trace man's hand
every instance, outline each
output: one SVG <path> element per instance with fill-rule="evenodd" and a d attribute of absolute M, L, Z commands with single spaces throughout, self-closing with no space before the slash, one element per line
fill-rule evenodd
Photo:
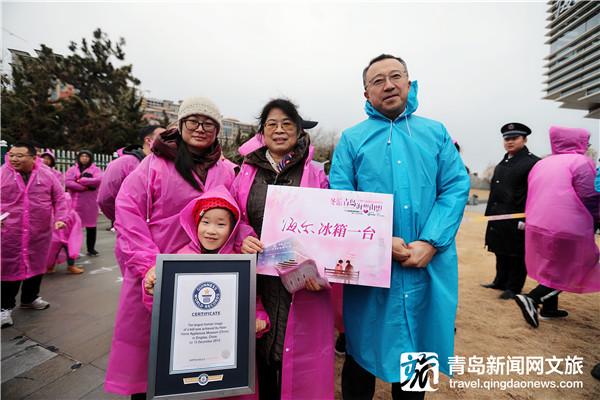
<path fill-rule="evenodd" d="M 244 254 L 255 254 L 263 251 L 264 246 L 262 242 L 258 239 L 255 237 L 251 236 L 247 236 L 242 242 L 241 251 Z"/>
<path fill-rule="evenodd" d="M 54 227 L 55 225 L 55 229 L 58 230 L 62 229 L 66 227 L 66 224 L 62 221 L 56 221 Z"/>
<path fill-rule="evenodd" d="M 392 258 L 396 261 L 402 263 L 410 257 L 411 253 L 410 249 L 407 246 L 405 242 L 402 238 L 396 237 L 392 237 Z"/>
<path fill-rule="evenodd" d="M 408 248 L 410 252 L 410 256 L 405 261 L 401 263 L 404 267 L 423 268 L 427 266 L 437 251 L 435 247 L 428 243 L 423 241 L 415 241 L 408 244 Z"/>
<path fill-rule="evenodd" d="M 147 293 L 151 295 L 155 294 L 154 293 L 154 288 L 156 281 L 156 267 L 154 266 L 148 270 L 145 276 L 144 281 L 144 287 Z"/>

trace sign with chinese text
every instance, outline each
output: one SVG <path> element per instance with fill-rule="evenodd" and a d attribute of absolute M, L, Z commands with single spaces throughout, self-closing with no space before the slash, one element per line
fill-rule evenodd
<path fill-rule="evenodd" d="M 265 246 L 264 252 L 258 255 L 257 274 L 277 275 L 288 268 L 292 268 L 309 259 L 314 260 L 320 274 L 330 282 L 382 287 L 390 286 L 393 203 L 393 195 L 387 194 L 279 186 L 269 185 L 267 193 L 261 239 Z"/>

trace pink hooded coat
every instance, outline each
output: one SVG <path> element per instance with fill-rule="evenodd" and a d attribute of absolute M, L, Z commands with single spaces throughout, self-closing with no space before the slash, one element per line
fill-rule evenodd
<path fill-rule="evenodd" d="M 594 240 L 594 219 L 577 194 L 575 184 L 578 175 L 584 173 L 590 177 L 589 187 L 593 188 L 595 172 L 593 161 L 584 155 L 589 139 L 589 133 L 582 129 L 550 127 L 550 137 L 553 154 L 538 162 L 530 172 L 528 179 L 528 195 L 526 205 L 526 229 L 525 236 L 527 274 L 542 285 L 555 289 L 577 293 L 600 292 L 600 277 L 599 252 Z"/>
<path fill-rule="evenodd" d="M 66 219 L 67 209 L 63 189 L 55 176 L 48 167 L 42 167 L 36 162 L 26 185 L 20 173 L 13 168 L 9 162 L 0 167 L 1 188 L 0 213 L 10 213 L 2 223 L 1 232 L 1 281 L 21 281 L 46 272 L 46 260 L 51 239 L 54 230 L 53 221 L 58 220 Z"/>
<path fill-rule="evenodd" d="M 73 207 L 81 218 L 82 226 L 87 227 L 95 227 L 97 223 L 97 219 L 99 214 L 99 210 L 97 204 L 98 188 L 100 185 L 103 173 L 93 162 L 89 167 L 84 170 L 83 173 L 90 173 L 93 177 L 81 177 L 82 173 L 77 164 L 69 168 L 66 173 L 65 183 L 67 191 L 70 193 L 73 200 Z"/>
<path fill-rule="evenodd" d="M 120 188 L 125 178 L 141 163 L 136 156 L 128 154 L 124 154 L 109 163 L 104 173 L 98 192 L 98 205 L 106 217 L 112 221 L 115 221 L 115 201 Z"/>
<path fill-rule="evenodd" d="M 142 281 L 148 269 L 155 265 L 156 255 L 175 253 L 190 241 L 179 221 L 179 213 L 189 202 L 201 194 L 183 179 L 177 171 L 173 161 L 151 154 L 125 179 L 116 199 L 116 221 L 117 239 L 115 253 L 118 257 L 123 275 L 123 281 L 105 383 L 105 391 L 126 395 L 147 392 L 148 356 L 150 337 L 151 314 L 144 304 L 142 297 Z M 234 177 L 234 171 L 219 160 L 209 171 L 204 185 L 199 181 L 200 186 L 206 190 L 222 185 L 229 189 Z"/>
<path fill-rule="evenodd" d="M 47 268 L 50 269 L 58 264 L 64 263 L 67 259 L 67 255 L 72 259 L 76 259 L 79 255 L 83 239 L 82 229 L 80 217 L 72 207 L 72 200 L 69 193 L 65 193 L 65 199 L 68 209 L 67 217 L 62 221 L 66 223 L 66 227 L 60 230 L 54 230 L 52 236 L 50 247 L 48 253 Z M 67 254 L 63 249 L 66 245 Z"/>
<path fill-rule="evenodd" d="M 334 315 L 331 290 L 315 292 L 300 290 L 293 295 L 289 313 L 284 342 L 284 352 L 282 364 L 282 399 L 334 399 L 334 354 L 333 350 L 334 330 Z M 249 193 L 257 171 L 255 166 L 244 163 L 233 184 L 231 191 L 241 209 L 241 224 L 245 225 L 251 230 L 246 212 Z M 328 180 L 322 168 L 313 161 L 314 148 L 310 145 L 308 157 L 305 162 L 300 187 L 328 188 Z M 239 152 L 244 156 L 264 146 L 263 136 L 258 134 L 240 147 Z"/>
<path fill-rule="evenodd" d="M 65 183 L 65 177 L 63 173 L 55 168 L 51 167 L 48 167 L 57 178 L 61 184 L 61 185 L 64 189 Z M 51 156 L 55 163 L 56 162 L 56 158 L 54 154 L 51 150 L 47 149 L 36 159 L 42 164 L 45 165 L 41 159 L 44 155 L 46 155 Z"/>
<path fill-rule="evenodd" d="M 193 210 L 198 200 L 212 198 L 220 198 L 225 200 L 235 208 L 240 213 L 239 208 L 232 196 L 224 186 L 220 186 L 206 192 L 199 197 L 192 200 L 188 204 L 180 213 L 180 223 L 190 241 L 186 246 L 177 251 L 178 254 L 201 254 L 202 250 L 199 241 L 197 231 L 198 228 L 194 219 Z M 239 234 L 240 221 L 238 219 L 228 239 L 219 250 L 217 254 L 237 254 L 234 250 L 234 245 Z M 257 298 L 256 309 L 256 318 L 267 321 L 267 328 L 256 334 L 258 338 L 268 330 L 270 326 L 269 318 L 261 302 Z M 148 311 L 152 311 L 153 296 L 147 294 L 142 283 L 143 299 Z"/>
<path fill-rule="evenodd" d="M 189 244 L 185 246 L 176 253 L 181 254 L 201 254 L 202 252 L 197 233 L 197 227 L 193 213 L 197 201 L 210 198 L 220 198 L 225 200 L 237 210 L 239 216 L 239 208 L 230 193 L 226 188 L 221 186 L 206 192 L 199 197 L 191 201 L 180 213 L 180 223 L 190 240 Z M 235 254 L 234 249 L 236 238 L 239 233 L 239 217 L 228 239 L 219 250 L 217 254 Z M 267 327 L 255 335 L 259 338 L 270 329 L 270 323 L 269 318 L 259 298 L 257 298 L 256 305 L 256 319 L 260 319 L 267 322 Z M 258 399 L 258 376 L 255 388 L 255 394 L 242 396 L 226 397 L 231 400 L 249 400 Z M 152 311 L 153 300 L 153 296 L 146 293 L 142 284 L 143 298 L 144 302 L 148 310 Z M 225 165 L 228 165 L 226 161 Z"/>

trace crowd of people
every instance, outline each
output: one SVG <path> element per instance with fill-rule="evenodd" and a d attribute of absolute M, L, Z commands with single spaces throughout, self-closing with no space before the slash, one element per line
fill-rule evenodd
<path fill-rule="evenodd" d="M 329 177 L 314 157 L 308 130 L 316 124 L 302 118 L 295 103 L 281 98 L 269 101 L 259 114 L 258 133 L 238 149 L 244 160 L 241 167 L 223 157 L 219 140 L 223 120 L 218 107 L 206 97 L 187 98 L 180 104 L 176 125 L 168 127 L 150 126 L 140 130 L 140 143 L 126 147 L 104 172 L 94 164 L 94 154 L 81 149 L 74 164 L 64 176 L 55 170 L 55 155 L 47 151 L 38 153 L 29 142 L 14 143 L 8 154 L 8 161 L 2 168 L 2 327 L 12 325 L 11 313 L 20 287 L 22 308 L 44 309 L 50 305 L 38 295 L 43 275 L 66 259 L 69 273 L 78 274 L 84 270 L 75 264 L 85 227 L 87 256 L 96 256 L 96 225 L 100 209 L 113 224 L 116 232 L 115 256 L 123 278 L 104 390 L 136 399 L 146 399 L 152 304 L 156 277 L 156 254 L 255 254 L 264 250 L 261 236 L 268 185 L 388 193 L 393 194 L 393 233 L 390 289 L 352 285 L 321 286 L 315 279 L 307 279 L 304 289 L 290 295 L 277 276 L 257 275 L 256 352 L 258 391 L 252 398 L 330 399 L 334 397 L 334 331 L 344 332 L 342 350 L 346 352 L 341 383 L 343 399 L 373 398 L 376 377 L 390 383 L 393 399 L 424 399 L 424 392 L 406 391 L 400 379 L 400 354 L 421 351 L 438 353 L 440 370 L 449 375 L 448 357 L 454 355 L 455 320 L 458 300 L 458 264 L 455 239 L 469 194 L 469 176 L 454 142 L 442 123 L 416 115 L 418 83 L 410 80 L 405 60 L 385 53 L 371 60 L 362 72 L 367 119 L 344 131 L 334 153 Z M 497 278 L 485 287 L 503 290 L 501 298 L 515 298 L 529 324 L 537 326 L 537 304 L 543 304 L 541 316 L 561 317 L 556 295 L 562 290 L 577 292 L 599 291 L 598 250 L 594 242 L 594 224 L 598 219 L 598 196 L 594 188 L 595 167 L 582 154 L 590 133 L 560 127 L 550 131 L 554 154 L 541 161 L 524 146 L 530 131 L 524 124 L 512 123 L 501 128 L 507 153 L 494 174 L 486 215 L 526 213 L 527 219 L 512 218 L 490 222 L 485 236 L 488 249 L 497 255 Z M 560 199 L 565 220 L 550 220 L 544 210 Z M 527 273 L 541 284 L 526 296 L 521 293 Z M 559 199 L 552 193 L 563 189 L 569 192 Z M 555 246 L 542 246 L 550 240 Z"/>

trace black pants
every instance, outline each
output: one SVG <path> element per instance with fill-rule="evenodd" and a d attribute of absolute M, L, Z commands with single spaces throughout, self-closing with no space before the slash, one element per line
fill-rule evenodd
<path fill-rule="evenodd" d="M 69 251 L 67 246 L 65 244 L 62 249 L 64 250 L 67 258 L 67 265 L 69 266 L 73 266 L 75 263 L 75 259 L 70 258 L 69 255 Z"/>
<path fill-rule="evenodd" d="M 256 357 L 259 381 L 259 399 L 279 400 L 281 396 L 281 387 L 282 381 L 281 382 L 282 363 L 268 363 L 260 357 Z"/>
<path fill-rule="evenodd" d="M 23 280 L 25 281 L 1 281 L 1 287 L 2 291 L 1 298 L 1 309 L 13 309 L 16 305 L 16 298 L 22 283 L 21 298 L 21 303 L 31 303 L 38 297 L 42 280 L 43 274 Z"/>
<path fill-rule="evenodd" d="M 146 400 L 147 396 L 146 397 L 146 393 L 135 393 L 137 394 L 132 394 L 130 398 L 132 400 Z"/>
<path fill-rule="evenodd" d="M 528 296 L 532 298 L 537 304 L 542 304 L 543 310 L 548 311 L 556 311 L 558 308 L 558 296 L 561 292 L 560 290 L 556 290 L 545 286 L 540 284 L 529 292 Z"/>
<path fill-rule="evenodd" d="M 342 372 L 342 398 L 345 400 L 369 400 L 373 398 L 375 390 L 376 379 L 374 375 L 362 368 L 350 355 L 346 354 Z M 399 383 L 392 383 L 392 399 L 397 400 L 422 400 L 425 396 L 425 392 L 417 392 L 403 391 Z"/>
<path fill-rule="evenodd" d="M 496 276 L 493 283 L 504 290 L 510 290 L 517 294 L 522 291 L 526 278 L 527 274 L 524 255 L 514 256 L 495 253 L 496 257 Z"/>
<path fill-rule="evenodd" d="M 97 232 L 97 228 L 95 227 L 86 227 L 86 242 L 87 250 L 88 252 L 93 251 L 95 251 L 95 247 Z"/>

